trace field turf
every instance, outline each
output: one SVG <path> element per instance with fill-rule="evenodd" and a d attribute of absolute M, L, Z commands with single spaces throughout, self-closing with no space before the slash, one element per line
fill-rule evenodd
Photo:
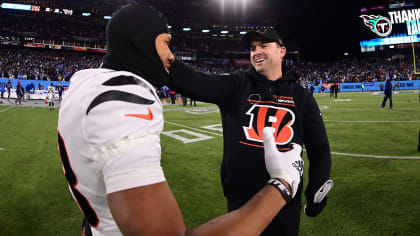
<path fill-rule="evenodd" d="M 327 207 L 317 218 L 308 218 L 302 211 L 300 235 L 328 236 L 333 235 L 341 236 L 384 235 L 420 236 L 420 154 L 417 150 L 420 121 L 419 91 L 403 91 L 393 95 L 394 109 L 380 109 L 383 95 L 370 92 L 360 93 L 340 93 L 337 100 L 319 94 L 315 95 L 326 125 L 332 153 L 332 177 L 335 186 L 330 193 Z M 81 235 L 82 214 L 71 196 L 67 187 L 56 145 L 57 110 L 51 112 L 45 107 L 0 105 L 0 236 L 25 235 Z M 164 105 L 165 133 L 161 135 L 162 145 L 162 163 L 167 180 L 182 210 L 188 229 L 226 212 L 226 202 L 223 195 L 219 177 L 223 146 L 220 115 L 216 106 L 199 102 L 196 107 L 178 105 Z M 306 161 L 305 173 L 308 167 L 308 161 Z"/>

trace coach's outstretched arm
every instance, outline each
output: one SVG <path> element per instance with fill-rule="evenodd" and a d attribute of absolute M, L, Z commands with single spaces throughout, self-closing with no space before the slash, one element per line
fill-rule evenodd
<path fill-rule="evenodd" d="M 293 149 L 285 153 L 281 153 L 277 150 L 272 132 L 270 128 L 264 130 L 264 143 L 266 167 L 272 178 L 255 196 L 242 207 L 236 210 L 218 217 L 208 222 L 193 229 L 187 231 L 180 209 L 167 183 L 163 182 L 146 186 L 121 191 L 112 193 L 107 196 L 109 205 L 113 216 L 123 234 L 128 236 L 135 235 L 151 235 L 155 236 L 164 235 L 207 235 L 211 236 L 220 235 L 259 235 L 284 205 L 294 197 L 296 189 L 300 182 L 301 170 L 295 168 L 292 164 L 303 160 L 300 158 L 301 146 L 295 144 Z"/>
<path fill-rule="evenodd" d="M 239 90 L 236 76 L 229 75 L 219 75 L 201 72 L 193 69 L 182 61 L 176 60 L 171 64 L 168 83 L 168 87 L 173 90 L 186 96 L 200 101 L 212 103 L 223 106 L 225 102 L 231 101 L 231 97 L 233 96 L 232 91 Z"/>

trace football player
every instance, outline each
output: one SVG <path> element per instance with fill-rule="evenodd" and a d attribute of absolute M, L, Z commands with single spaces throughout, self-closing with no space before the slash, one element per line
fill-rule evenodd
<path fill-rule="evenodd" d="M 299 186 L 302 170 L 298 165 L 301 161 L 301 146 L 296 144 L 287 152 L 279 152 L 276 147 L 272 128 L 265 129 L 264 134 L 266 168 L 271 178 L 249 202 L 237 210 L 221 216 L 193 229 L 187 231 L 180 209 L 166 181 L 160 162 L 161 153 L 160 134 L 163 128 L 163 108 L 153 86 L 163 86 L 167 81 L 169 66 L 175 59 L 169 48 L 170 36 L 165 17 L 154 9 L 143 5 L 137 4 L 123 7 L 113 15 L 106 28 L 107 44 L 108 50 L 103 62 L 102 68 L 81 70 L 72 76 L 70 86 L 60 108 L 58 126 L 58 145 L 65 175 L 70 191 L 85 217 L 83 228 L 84 235 L 154 235 L 259 235 L 280 209 L 293 199 Z"/>
<path fill-rule="evenodd" d="M 55 93 L 55 88 L 52 82 L 49 87 L 48 85 L 47 91 L 47 95 L 46 97 L 48 102 L 49 108 L 50 111 L 54 110 L 54 103 L 55 97 L 54 99 Z"/>

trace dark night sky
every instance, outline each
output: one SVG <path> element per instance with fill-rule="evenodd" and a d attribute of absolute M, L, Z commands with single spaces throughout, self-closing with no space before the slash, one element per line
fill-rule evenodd
<path fill-rule="evenodd" d="M 360 46 L 359 42 L 376 36 L 363 24 L 363 20 L 359 17 L 361 13 L 360 8 L 381 5 L 385 7 L 385 11 L 389 11 L 388 6 L 390 2 L 397 2 L 397 0 L 246 0 L 247 4 L 246 14 L 241 14 L 240 8 L 243 0 L 184 0 L 180 1 L 154 0 L 153 3 L 165 8 L 176 17 L 198 18 L 198 22 L 203 21 L 221 23 L 230 22 L 238 25 L 249 24 L 268 24 L 275 25 L 279 33 L 283 38 L 290 50 L 291 44 L 300 50 L 301 59 L 313 61 L 330 61 L 344 58 L 344 52 L 350 53 L 348 58 L 361 57 Z M 222 15 L 220 6 L 223 1 L 227 6 Z M 418 0 L 407 0 L 407 2 L 413 2 L 419 5 Z M 236 12 L 232 6 L 233 2 L 237 3 Z M 369 14 L 380 14 L 370 10 Z M 188 24 L 188 19 L 184 22 Z"/>
<path fill-rule="evenodd" d="M 301 54 L 303 59 L 324 61 L 327 60 L 333 60 L 341 57 L 346 52 L 350 53 L 351 57 L 359 54 L 360 50 L 359 42 L 362 37 L 360 29 L 363 25 L 359 18 L 361 4 L 357 1 L 315 1 L 306 0 L 302 1 L 298 1 L 294 6 L 290 6 L 288 13 L 283 16 L 279 16 L 278 23 L 278 30 L 287 40 L 299 42 Z"/>
<path fill-rule="evenodd" d="M 236 11 L 234 11 L 232 5 L 233 0 L 223 0 L 226 6 L 222 15 L 220 7 L 222 0 L 186 0 L 180 1 L 154 0 L 153 4 L 158 6 L 168 17 L 170 22 L 171 14 L 176 17 L 197 18 L 197 21 L 204 21 L 220 23 L 230 23 L 235 22 L 239 24 L 265 24 L 269 21 L 271 25 L 276 25 L 278 31 L 289 46 L 291 43 L 300 47 L 301 54 L 303 59 L 312 60 L 334 60 L 348 51 L 351 56 L 360 52 L 358 28 L 363 27 L 363 25 L 359 18 L 361 2 L 369 2 L 373 4 L 379 0 L 275 0 L 246 0 L 247 4 L 246 14 L 241 14 L 241 8 L 242 0 L 235 0 L 237 3 Z M 188 19 L 184 22 L 188 25 Z"/>

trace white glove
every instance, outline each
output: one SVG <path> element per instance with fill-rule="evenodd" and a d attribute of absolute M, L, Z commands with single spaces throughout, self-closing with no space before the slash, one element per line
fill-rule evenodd
<path fill-rule="evenodd" d="M 263 137 L 266 169 L 272 178 L 280 178 L 286 181 L 290 186 L 292 190 L 292 198 L 295 196 L 300 182 L 301 177 L 303 173 L 303 165 L 304 163 L 301 157 L 301 153 L 302 149 L 301 145 L 293 143 L 293 148 L 286 152 L 279 152 L 275 143 L 274 136 L 273 137 L 274 128 L 270 127 L 265 127 L 263 130 Z"/>

